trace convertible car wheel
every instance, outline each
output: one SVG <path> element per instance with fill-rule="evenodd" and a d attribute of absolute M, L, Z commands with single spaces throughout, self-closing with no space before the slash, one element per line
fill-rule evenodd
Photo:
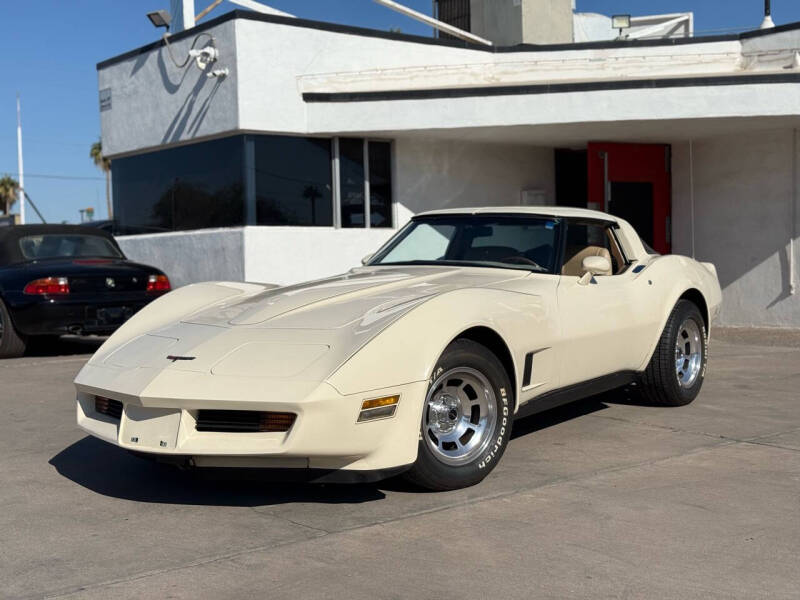
<path fill-rule="evenodd" d="M 686 300 L 679 300 L 668 319 L 652 358 L 642 378 L 642 390 L 646 399 L 655 404 L 667 406 L 679 406 L 691 403 L 699 393 L 705 375 L 707 359 L 707 336 L 703 317 L 695 304 Z"/>
<path fill-rule="evenodd" d="M 501 457 L 510 437 L 513 408 L 508 392 L 512 387 L 505 369 L 496 356 L 484 346 L 470 340 L 456 340 L 446 349 L 435 368 L 425 400 L 422 419 L 417 461 L 405 476 L 414 483 L 430 490 L 447 490 L 471 486 L 479 482 L 490 472 Z"/>
<path fill-rule="evenodd" d="M 12 358 L 21 356 L 25 353 L 26 344 L 24 339 L 18 335 L 13 326 L 8 310 L 2 300 L 0 300 L 0 358 Z"/>

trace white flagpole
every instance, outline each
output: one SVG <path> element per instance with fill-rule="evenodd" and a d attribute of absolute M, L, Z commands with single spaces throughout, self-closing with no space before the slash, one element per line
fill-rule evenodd
<path fill-rule="evenodd" d="M 17 130 L 18 154 L 19 198 L 18 197 L 19 204 L 20 224 L 25 224 L 25 194 L 23 161 L 22 138 L 21 118 L 20 99 L 19 92 L 17 95 Z"/>
<path fill-rule="evenodd" d="M 775 25 L 771 16 L 771 0 L 765 0 L 764 17 L 759 29 L 767 29 L 774 28 Z"/>

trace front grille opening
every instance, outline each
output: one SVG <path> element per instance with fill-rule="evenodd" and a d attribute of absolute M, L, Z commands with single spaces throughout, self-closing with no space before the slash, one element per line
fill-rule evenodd
<path fill-rule="evenodd" d="M 97 413 L 103 414 L 115 419 L 119 420 L 121 417 L 123 409 L 123 405 L 121 402 L 104 397 L 96 396 L 95 399 L 95 409 Z"/>
<path fill-rule="evenodd" d="M 199 410 L 196 422 L 196 431 L 206 432 L 287 432 L 293 426 L 297 414 L 284 412 L 248 411 L 219 410 Z"/>

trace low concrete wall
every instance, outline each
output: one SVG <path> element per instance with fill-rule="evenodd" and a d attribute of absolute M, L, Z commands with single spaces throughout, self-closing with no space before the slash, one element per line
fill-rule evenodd
<path fill-rule="evenodd" d="M 190 231 L 116 238 L 128 258 L 162 269 L 169 277 L 174 287 L 210 280 L 247 281 L 285 285 L 321 278 L 341 273 L 360 265 L 362 257 L 377 250 L 397 230 L 393 229 L 337 229 L 325 227 L 288 227 L 255 226 L 242 228 Z"/>
<path fill-rule="evenodd" d="M 128 258 L 162 269 L 171 280 L 173 287 L 177 287 L 200 281 L 219 280 L 240 281 L 245 280 L 243 228 L 233 228 L 118 237 L 117 240 Z"/>
<path fill-rule="evenodd" d="M 791 128 L 702 139 L 673 145 L 673 251 L 715 263 L 723 290 L 723 304 L 718 324 L 725 326 L 800 328 L 800 290 L 796 289 L 799 280 L 800 244 L 795 238 L 793 261 L 790 255 L 792 235 L 797 235 L 800 225 L 791 219 L 798 219 L 797 145 Z"/>

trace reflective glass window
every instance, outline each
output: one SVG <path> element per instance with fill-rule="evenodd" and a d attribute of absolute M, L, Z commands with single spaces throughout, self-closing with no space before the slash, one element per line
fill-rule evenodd
<path fill-rule="evenodd" d="M 256 204 L 257 224 L 265 225 L 333 226 L 332 200 L 332 159 L 330 139 L 277 136 L 255 136 Z"/>
<path fill-rule="evenodd" d="M 392 214 L 392 191 L 391 168 L 391 144 L 387 142 L 378 142 L 368 141 L 369 167 L 370 193 L 370 227 L 392 227 L 393 223 Z"/>
<path fill-rule="evenodd" d="M 241 136 L 226 138 L 112 160 L 112 175 L 116 229 L 117 233 L 145 233 L 243 225 L 244 206 L 243 195 L 243 141 Z"/>
<path fill-rule="evenodd" d="M 355 227 L 365 227 L 365 194 L 364 145 L 363 139 L 341 138 L 339 142 L 339 154 L 341 213 L 341 224 L 342 228 Z"/>

